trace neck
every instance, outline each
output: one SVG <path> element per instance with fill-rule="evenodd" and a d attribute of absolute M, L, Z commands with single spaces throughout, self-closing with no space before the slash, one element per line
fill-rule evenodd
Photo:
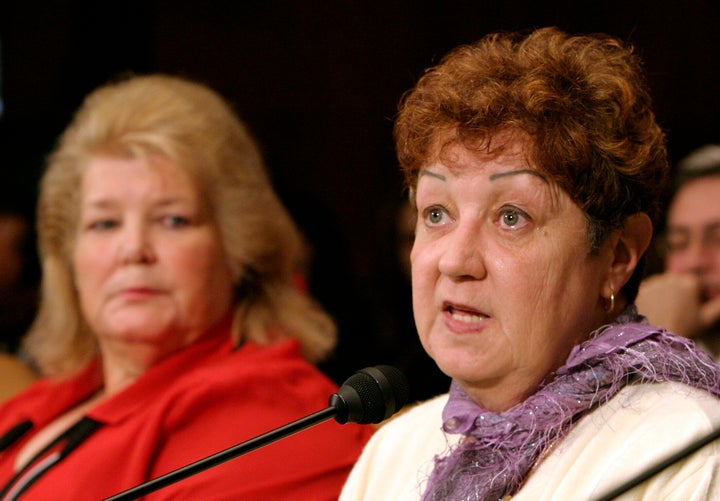
<path fill-rule="evenodd" d="M 140 377 L 150 368 L 175 350 L 169 348 L 163 349 L 154 343 L 120 341 L 101 338 L 99 344 L 102 363 L 104 388 L 107 395 L 115 394 L 131 384 Z"/>
<path fill-rule="evenodd" d="M 130 358 L 121 357 L 116 355 L 103 355 L 102 359 L 103 363 L 103 375 L 104 393 L 107 395 L 115 394 L 131 384 L 146 372 L 152 364 L 146 361 L 141 361 L 134 357 Z"/>
<path fill-rule="evenodd" d="M 474 402 L 484 409 L 491 412 L 500 413 L 509 409 L 518 404 L 524 400 L 535 391 L 540 382 L 533 382 L 529 384 L 525 381 L 494 383 L 486 388 L 480 388 L 469 383 L 458 380 L 459 384 Z"/>

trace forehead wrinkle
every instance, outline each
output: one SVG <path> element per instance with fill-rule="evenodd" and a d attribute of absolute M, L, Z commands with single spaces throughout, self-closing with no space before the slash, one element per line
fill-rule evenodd
<path fill-rule="evenodd" d="M 549 187 L 550 205 L 554 210 L 558 210 L 562 205 L 561 187 L 553 182 L 544 175 L 536 170 L 528 168 L 524 168 L 494 173 L 488 176 L 490 181 L 494 181 L 507 178 L 511 176 L 527 174 L 534 176 L 544 182 Z"/>

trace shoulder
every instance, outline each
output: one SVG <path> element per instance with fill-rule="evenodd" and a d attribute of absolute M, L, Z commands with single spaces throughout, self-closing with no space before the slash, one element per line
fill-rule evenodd
<path fill-rule="evenodd" d="M 408 405 L 399 414 L 382 424 L 380 428 L 383 433 L 391 434 L 409 427 L 420 426 L 430 426 L 439 429 L 442 424 L 442 412 L 448 399 L 448 394 L 442 394 L 428 400 Z"/>
<path fill-rule="evenodd" d="M 449 446 L 449 440 L 456 440 L 454 436 L 446 436 L 442 429 L 442 412 L 449 395 L 444 394 L 422 403 L 413 405 L 398 416 L 383 424 L 368 443 L 352 471 L 341 496 L 341 501 L 360 500 L 387 499 L 403 500 L 408 499 L 418 499 L 426 479 L 433 467 L 435 456 L 446 451 Z"/>
<path fill-rule="evenodd" d="M 682 422 L 685 430 L 691 429 L 708 431 L 715 425 L 720 425 L 720 399 L 704 391 L 676 382 L 663 382 L 665 383 L 631 385 L 626 387 L 613 398 L 585 418 L 589 427 L 635 423 L 627 431 L 631 431 L 637 427 L 657 429 L 664 425 L 677 428 L 677 422 Z M 621 429 L 629 428 L 625 425 Z"/>
<path fill-rule="evenodd" d="M 704 391 L 675 382 L 633 385 L 625 388 L 609 401 L 582 419 L 568 437 L 569 446 L 576 444 L 597 448 L 598 453 L 605 451 L 605 456 L 623 451 L 625 455 L 633 449 L 640 455 L 656 457 L 673 452 L 681 447 L 720 426 L 720 399 Z"/>
<path fill-rule="evenodd" d="M 245 409 L 264 407 L 268 410 L 278 408 L 272 413 L 293 415 L 308 410 L 319 410 L 320 405 L 325 406 L 331 394 L 337 390 L 337 385 L 302 357 L 297 343 L 290 341 L 267 347 L 247 344 L 236 350 L 219 357 L 215 357 L 187 372 L 178 375 L 163 393 L 169 405 L 180 410 L 183 403 L 211 410 L 206 406 Z"/>
<path fill-rule="evenodd" d="M 607 402 L 579 421 L 566 437 L 554 446 L 551 453 L 539 465 L 517 497 L 518 501 L 526 499 L 551 499 L 542 493 L 551 492 L 560 499 L 564 495 L 596 498 L 623 483 L 636 477 L 710 432 L 720 425 L 720 400 L 706 392 L 673 382 L 628 386 Z M 720 458 L 720 445 L 714 443 L 667 468 L 644 484 L 633 499 L 707 499 L 720 493 L 706 489 L 713 489 L 712 485 L 719 485 L 717 475 Z M 705 492 L 701 498 L 692 497 L 696 492 Z"/>
<path fill-rule="evenodd" d="M 178 375 L 159 391 L 152 387 L 157 397 L 144 409 L 146 426 L 152 423 L 162 440 L 162 449 L 158 454 L 156 463 L 177 467 L 177 457 L 196 458 L 254 438 L 328 408 L 328 399 L 337 389 L 335 384 L 300 356 L 295 356 L 292 347 L 255 347 L 247 350 L 242 349 L 220 356 L 216 356 L 187 372 Z M 329 420 L 269 448 L 253 453 L 254 462 L 285 450 L 295 451 L 303 446 L 312 451 L 313 458 L 304 458 L 306 466 L 319 463 L 341 462 L 339 456 L 351 456 L 355 459 L 372 432 L 372 428 L 350 423 L 342 426 Z"/>
<path fill-rule="evenodd" d="M 369 461 L 371 456 L 376 454 L 379 458 L 372 461 L 383 460 L 387 457 L 385 452 L 391 452 L 396 459 L 400 455 L 417 458 L 419 453 L 424 453 L 430 449 L 434 451 L 439 446 L 444 447 L 445 441 L 444 434 L 442 430 L 442 411 L 448 399 L 448 395 L 444 394 L 423 402 L 411 405 L 396 416 L 383 423 L 373 437 L 364 454 Z M 426 439 L 418 441 L 409 437 L 422 436 Z"/>

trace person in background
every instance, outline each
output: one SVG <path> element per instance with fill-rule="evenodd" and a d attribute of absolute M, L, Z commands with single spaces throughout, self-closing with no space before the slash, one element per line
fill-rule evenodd
<path fill-rule="evenodd" d="M 31 324 L 36 312 L 37 292 L 39 281 L 39 267 L 34 243 L 35 239 L 33 217 L 24 212 L 0 202 L 0 345 L 4 351 L 14 353 L 19 349 L 21 339 Z"/>
<path fill-rule="evenodd" d="M 709 144 L 697 149 L 678 163 L 674 192 L 668 208 L 665 232 L 659 240 L 663 246 L 659 254 L 664 258 L 664 272 L 652 275 L 642 282 L 637 299 L 638 310 L 645 315 L 651 323 L 663 326 L 676 333 L 692 338 L 716 359 L 720 359 L 720 145 Z"/>
<path fill-rule="evenodd" d="M 35 244 L 34 219 L 33 213 L 34 197 L 29 196 L 8 178 L 0 181 L 2 193 L 0 193 L 0 402 L 17 393 L 36 379 L 37 374 L 19 352 L 20 341 L 32 322 L 37 308 L 37 293 L 40 273 Z"/>
<path fill-rule="evenodd" d="M 313 365 L 331 350 L 335 341 L 334 323 L 312 298 L 294 288 L 292 278 L 301 245 L 299 234 L 271 186 L 255 143 L 232 109 L 218 94 L 203 85 L 173 76 L 152 75 L 127 78 L 101 87 L 87 97 L 53 151 L 41 180 L 38 210 L 39 250 L 43 273 L 39 312 L 23 345 L 45 377 L 0 407 L 0 499 L 54 499 L 99 500 L 126 490 L 324 408 L 337 387 Z M 345 477 L 373 430 L 369 427 L 327 422 L 154 492 L 151 499 L 336 499 Z"/>
<path fill-rule="evenodd" d="M 497 33 L 452 50 L 403 97 L 394 130 L 398 157 L 419 217 L 411 256 L 413 309 L 422 346 L 452 380 L 449 392 L 410 409 L 380 428 L 367 445 L 343 489 L 340 500 L 562 500 L 595 499 L 636 476 L 720 424 L 720 368 L 688 339 L 649 325 L 633 305 L 641 278 L 642 262 L 659 215 L 660 194 L 669 169 L 664 134 L 656 122 L 640 60 L 627 45 L 607 35 L 571 35 L 551 27 L 527 33 Z M 622 498 L 637 500 L 706 500 L 720 497 L 720 445 L 716 441 L 652 477 Z"/>
<path fill-rule="evenodd" d="M 37 375 L 30 366 L 21 359 L 11 354 L 4 352 L 0 352 L 0 403 L 15 395 L 27 387 L 37 379 Z"/>

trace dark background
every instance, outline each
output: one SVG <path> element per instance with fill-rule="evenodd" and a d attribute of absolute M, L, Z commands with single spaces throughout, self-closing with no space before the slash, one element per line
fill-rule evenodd
<path fill-rule="evenodd" d="M 276 186 L 316 248 L 315 293 L 340 320 L 341 334 L 359 347 L 366 338 L 370 347 L 387 332 L 410 328 L 394 314 L 406 308 L 404 284 L 396 281 L 393 222 L 402 189 L 392 147 L 391 127 L 397 101 L 423 71 L 449 49 L 497 30 L 526 30 L 551 24 L 572 32 L 607 32 L 632 43 L 645 61 L 660 123 L 667 130 L 671 160 L 676 160 L 704 142 L 720 141 L 717 117 L 720 110 L 720 78 L 717 61 L 720 48 L 720 2 L 695 0 L 601 1 L 591 0 L 545 1 L 473 1 L 327 0 L 206 2 L 182 0 L 127 0 L 111 2 L 83 0 L 3 0 L 0 6 L 0 41 L 2 45 L 2 96 L 5 110 L 1 123 L 2 156 L 0 170 L 4 185 L 31 198 L 46 152 L 89 90 L 122 73 L 159 71 L 183 75 L 207 83 L 230 100 L 258 138 Z"/>

